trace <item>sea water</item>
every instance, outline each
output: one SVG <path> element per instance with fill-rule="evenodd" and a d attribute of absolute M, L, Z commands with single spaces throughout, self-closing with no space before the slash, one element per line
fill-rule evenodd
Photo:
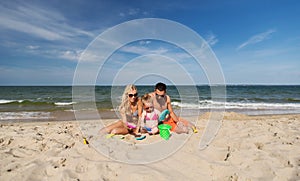
<path fill-rule="evenodd" d="M 300 85 L 226 85 L 226 94 L 219 97 L 211 92 L 212 86 L 205 85 L 193 86 L 177 86 L 169 85 L 167 88 L 167 93 L 171 98 L 171 103 L 176 112 L 184 116 L 195 116 L 210 111 L 218 111 L 222 110 L 231 111 L 252 115 L 275 114 L 283 114 L 300 113 Z M 73 100 L 72 86 L 0 86 L 0 120 L 19 120 L 26 119 L 33 120 L 52 119 L 62 114 L 52 114 L 58 112 L 69 114 L 79 110 L 74 110 L 75 104 L 82 104 Z M 93 93 L 93 97 L 92 102 L 87 100 L 86 104 L 95 104 L 96 108 L 99 112 L 116 112 L 125 86 L 90 86 L 88 90 Z M 137 86 L 139 94 L 139 96 L 154 90 L 154 86 Z M 80 109 L 88 108 L 90 106 L 84 106 Z M 223 96 L 227 99 L 222 100 Z M 84 98 L 84 91 L 82 96 Z"/>

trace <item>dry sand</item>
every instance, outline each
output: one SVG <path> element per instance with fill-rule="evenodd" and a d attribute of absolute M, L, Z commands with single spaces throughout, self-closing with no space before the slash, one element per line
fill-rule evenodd
<path fill-rule="evenodd" d="M 300 180 L 300 115 L 247 116 L 235 113 L 226 113 L 221 127 L 215 139 L 205 150 L 199 150 L 199 141 L 203 133 L 210 114 L 206 113 L 198 118 L 197 126 L 200 133 L 185 135 L 179 135 L 173 134 L 169 141 L 164 141 L 157 135 L 148 137 L 142 141 L 135 140 L 132 135 L 127 135 L 122 140 L 118 137 L 107 139 L 103 136 L 96 135 L 99 128 L 99 121 L 92 120 L 79 122 L 73 121 L 54 122 L 0 123 L 0 180 L 122 180 L 279 180 Z M 160 154 L 159 149 L 152 149 L 157 145 L 172 145 L 177 144 L 179 139 L 183 145 L 180 149 L 170 148 L 176 150 L 173 154 L 164 156 L 157 161 L 151 161 L 151 156 L 143 155 L 137 159 L 133 153 L 137 150 L 148 145 L 154 156 Z M 114 143 L 119 146 L 126 145 L 123 150 L 110 150 L 107 154 L 118 159 L 128 159 L 122 161 L 129 162 L 133 160 L 143 159 L 148 164 L 131 164 L 115 161 L 99 153 L 94 147 L 105 146 L 105 143 Z M 83 136 L 87 137 L 90 144 L 83 144 Z M 105 120 L 106 125 L 113 120 Z"/>

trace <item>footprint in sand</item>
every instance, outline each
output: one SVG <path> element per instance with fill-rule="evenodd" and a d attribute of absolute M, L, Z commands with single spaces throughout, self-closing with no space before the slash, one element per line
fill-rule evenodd
<path fill-rule="evenodd" d="M 55 168 L 65 167 L 66 165 L 66 160 L 68 159 L 64 158 L 60 158 L 62 159 L 52 162 L 52 163 L 53 168 L 57 169 Z"/>
<path fill-rule="evenodd" d="M 264 144 L 259 142 L 255 142 L 257 143 L 254 143 L 257 148 L 257 149 L 262 150 L 264 146 Z"/>
<path fill-rule="evenodd" d="M 88 171 L 88 169 L 87 164 L 85 164 L 81 163 L 77 165 L 75 169 L 76 173 L 84 173 Z"/>
<path fill-rule="evenodd" d="M 0 138 L 0 145 L 3 146 L 7 146 L 11 144 L 14 140 L 15 139 L 8 137 L 4 137 L 6 138 Z"/>
<path fill-rule="evenodd" d="M 23 158 L 34 155 L 37 151 L 35 150 L 29 149 L 25 147 L 21 146 L 18 148 L 11 149 L 8 151 L 4 153 L 14 156 L 13 157 L 19 158 Z"/>

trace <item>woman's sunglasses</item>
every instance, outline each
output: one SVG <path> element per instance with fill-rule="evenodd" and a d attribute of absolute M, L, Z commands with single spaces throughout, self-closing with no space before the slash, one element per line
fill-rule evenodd
<path fill-rule="evenodd" d="M 128 94 L 128 95 L 130 98 L 134 96 L 135 97 L 139 96 L 138 95 L 138 93 L 134 94 Z"/>

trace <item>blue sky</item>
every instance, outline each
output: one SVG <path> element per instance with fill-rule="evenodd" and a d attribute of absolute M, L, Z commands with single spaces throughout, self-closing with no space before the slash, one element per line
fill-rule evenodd
<path fill-rule="evenodd" d="M 139 18 L 162 18 L 178 22 L 192 29 L 205 39 L 218 59 L 223 71 L 226 83 L 231 84 L 300 84 L 300 1 L 295 0 L 285 1 L 274 0 L 266 1 L 254 0 L 218 1 L 214 0 L 200 1 L 110 1 L 97 0 L 93 1 L 74 0 L 70 1 L 14 1 L 5 0 L 0 2 L 0 85 L 71 85 L 79 57 L 87 47 L 99 34 L 120 23 Z M 171 47 L 162 43 L 146 41 L 133 43 L 123 48 L 112 57 L 125 62 L 144 51 L 165 55 L 181 52 L 175 47 Z M 111 84 L 109 77 L 114 76 L 118 66 L 114 66 L 114 60 L 106 65 L 108 72 L 104 73 L 108 77 L 107 81 L 104 75 L 98 83 Z M 208 82 L 204 79 L 199 79 L 199 84 Z M 195 74 L 205 77 L 203 73 Z M 149 81 L 144 79 L 145 83 L 153 83 Z M 124 83 L 130 81 L 124 79 Z"/>

